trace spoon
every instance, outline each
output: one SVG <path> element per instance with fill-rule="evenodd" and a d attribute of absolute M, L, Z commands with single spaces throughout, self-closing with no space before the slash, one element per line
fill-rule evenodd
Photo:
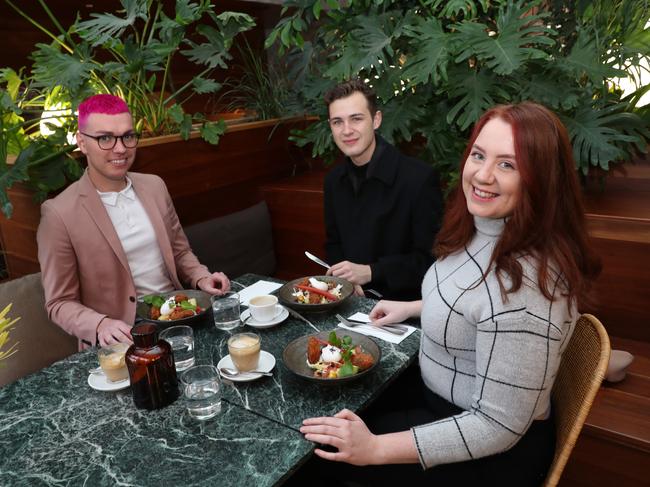
<path fill-rule="evenodd" d="M 105 375 L 101 367 L 97 367 L 93 369 L 91 369 L 88 371 L 90 374 L 99 375 Z"/>
<path fill-rule="evenodd" d="M 235 369 L 226 367 L 222 367 L 218 369 L 223 375 L 231 377 L 236 377 L 241 375 L 254 374 L 259 374 L 265 376 L 271 376 L 274 374 L 271 372 L 266 372 L 257 370 L 241 372 Z"/>

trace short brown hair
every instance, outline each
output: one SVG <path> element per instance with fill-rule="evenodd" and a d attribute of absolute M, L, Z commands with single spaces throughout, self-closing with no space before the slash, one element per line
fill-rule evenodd
<path fill-rule="evenodd" d="M 328 91 L 324 96 L 324 101 L 329 110 L 330 104 L 338 99 L 345 98 L 356 92 L 360 92 L 366 99 L 371 116 L 374 116 L 378 109 L 377 106 L 377 98 L 374 90 L 360 79 L 356 78 L 338 84 Z"/>

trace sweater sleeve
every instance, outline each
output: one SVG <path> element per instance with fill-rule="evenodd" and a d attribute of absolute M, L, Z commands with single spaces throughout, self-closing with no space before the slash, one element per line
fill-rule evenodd
<path fill-rule="evenodd" d="M 476 354 L 476 372 L 470 410 L 449 418 L 412 428 L 412 432 L 422 466 L 427 469 L 436 465 L 476 459 L 508 450 L 521 438 L 533 421 L 544 414 L 561 356 L 561 349 L 572 331 L 575 320 L 571 320 L 564 300 L 546 303 L 547 313 L 532 312 L 530 307 L 520 305 L 530 299 L 543 299 L 539 294 L 528 289 L 517 301 L 520 307 L 513 303 L 501 312 L 477 323 Z"/>

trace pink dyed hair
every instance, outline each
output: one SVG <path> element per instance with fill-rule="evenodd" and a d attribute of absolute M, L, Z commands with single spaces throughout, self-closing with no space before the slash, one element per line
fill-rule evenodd
<path fill-rule="evenodd" d="M 79 130 L 84 130 L 89 116 L 94 113 L 113 115 L 123 113 L 130 113 L 129 107 L 123 99 L 114 95 L 108 94 L 97 94 L 88 98 L 81 103 L 78 108 L 78 124 Z"/>

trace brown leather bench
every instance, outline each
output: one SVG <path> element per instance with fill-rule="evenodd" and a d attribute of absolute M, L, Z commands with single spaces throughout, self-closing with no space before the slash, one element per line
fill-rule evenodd
<path fill-rule="evenodd" d="M 22 318 L 14 326 L 10 334 L 9 345 L 17 342 L 17 352 L 0 363 L 0 386 L 10 383 L 22 377 L 37 371 L 76 352 L 78 348 L 77 338 L 69 335 L 49 320 L 44 308 L 44 297 L 40 273 L 35 273 L 12 280 L 0 283 L 0 309 L 4 309 L 7 304 L 13 303 L 8 316 Z"/>

